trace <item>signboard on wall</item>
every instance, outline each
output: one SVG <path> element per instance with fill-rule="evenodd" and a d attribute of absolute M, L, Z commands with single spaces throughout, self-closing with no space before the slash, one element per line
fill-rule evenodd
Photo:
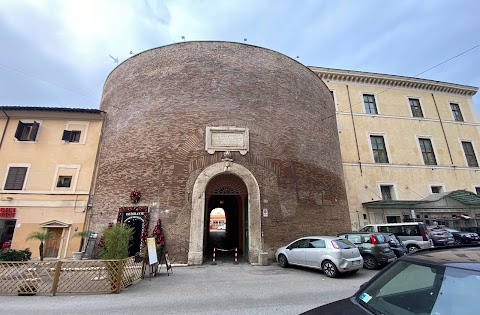
<path fill-rule="evenodd" d="M 1 207 L 0 210 L 0 217 L 3 218 L 14 218 L 15 216 L 16 208 L 7 208 Z"/>

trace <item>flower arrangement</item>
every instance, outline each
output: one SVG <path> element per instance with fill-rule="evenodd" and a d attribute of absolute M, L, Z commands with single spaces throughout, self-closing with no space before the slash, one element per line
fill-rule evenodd
<path fill-rule="evenodd" d="M 130 201 L 133 203 L 137 203 L 139 202 L 141 197 L 141 193 L 135 190 L 133 190 L 130 194 Z"/>
<path fill-rule="evenodd" d="M 156 245 L 164 246 L 165 244 L 163 231 L 162 226 L 161 219 L 158 219 L 156 224 L 153 230 L 153 235 L 155 239 Z"/>

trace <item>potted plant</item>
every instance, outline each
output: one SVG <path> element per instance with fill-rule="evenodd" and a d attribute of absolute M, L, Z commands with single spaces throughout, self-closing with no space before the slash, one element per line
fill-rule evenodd
<path fill-rule="evenodd" d="M 41 241 L 40 242 L 39 249 L 40 257 L 40 261 L 43 261 L 44 255 L 44 245 L 45 241 L 51 237 L 52 235 L 51 231 L 45 230 L 47 231 L 41 232 L 34 232 L 30 233 L 27 237 L 27 241 L 32 239 Z"/>
<path fill-rule="evenodd" d="M 86 239 L 90 236 L 91 232 L 87 230 L 83 231 L 79 231 L 75 233 L 72 237 L 72 239 L 76 237 L 80 237 L 81 239 L 79 249 L 79 251 L 76 251 L 72 252 L 73 258 L 75 260 L 81 260 L 83 259 L 84 251 L 82 251 L 83 245 Z"/>

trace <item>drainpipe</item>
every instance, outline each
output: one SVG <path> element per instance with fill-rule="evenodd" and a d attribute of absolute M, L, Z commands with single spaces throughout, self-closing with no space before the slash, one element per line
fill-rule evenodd
<path fill-rule="evenodd" d="M 1 109 L 4 114 L 7 118 L 7 121 L 3 131 L 2 136 L 0 140 L 0 149 L 1 149 L 4 139 L 5 135 L 9 122 L 10 118 L 6 112 L 5 111 L 3 106 L 2 109 Z"/>
<path fill-rule="evenodd" d="M 441 127 L 445 140 L 447 148 L 451 162 L 452 167 L 453 165 L 453 159 L 451 153 L 451 151 L 449 145 L 444 128 L 442 119 L 441 119 L 436 101 L 433 93 L 431 93 L 432 97 L 437 113 L 440 123 Z"/>
<path fill-rule="evenodd" d="M 348 98 L 349 102 L 351 116 L 354 134 L 356 146 L 357 153 L 361 176 L 363 174 L 361 161 L 359 149 L 358 145 L 358 141 L 357 137 L 355 124 L 354 119 L 352 105 L 349 91 L 349 87 L 350 86 L 346 85 Z"/>

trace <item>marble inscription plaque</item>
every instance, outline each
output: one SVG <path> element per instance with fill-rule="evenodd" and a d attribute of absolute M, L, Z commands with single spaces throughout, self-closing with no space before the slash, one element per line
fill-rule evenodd
<path fill-rule="evenodd" d="M 247 153 L 249 149 L 249 133 L 248 129 L 244 128 L 230 127 L 206 127 L 206 139 L 205 148 L 208 153 L 212 154 L 217 151 L 239 151 L 243 156 Z"/>

